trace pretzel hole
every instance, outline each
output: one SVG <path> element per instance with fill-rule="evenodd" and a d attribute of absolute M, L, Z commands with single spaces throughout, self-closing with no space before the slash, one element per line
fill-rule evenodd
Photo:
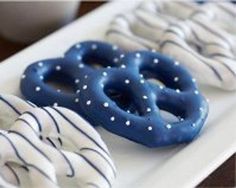
<path fill-rule="evenodd" d="M 179 121 L 179 117 L 178 117 L 171 113 L 165 110 L 160 109 L 160 114 L 162 118 L 163 118 L 165 122 L 170 123 L 180 122 Z"/>
<path fill-rule="evenodd" d="M 169 103 L 166 101 L 164 102 L 161 101 L 157 102 L 157 105 L 160 110 L 160 115 L 165 122 L 168 123 L 174 123 L 179 122 L 184 120 L 186 115 L 185 110 L 180 107 L 177 107 L 176 105 Z"/>
<path fill-rule="evenodd" d="M 158 76 L 155 74 L 154 74 L 148 70 L 140 70 L 140 74 L 143 75 L 144 79 L 150 83 L 155 85 L 164 86 L 166 85 L 159 79 L 158 80 Z"/>
<path fill-rule="evenodd" d="M 133 101 L 129 94 L 128 95 L 128 91 L 120 90 L 112 88 L 105 88 L 104 93 L 114 102 L 115 102 L 118 107 L 123 110 L 132 114 L 139 116 L 143 115 L 137 107 L 137 106 Z"/>
<path fill-rule="evenodd" d="M 164 86 L 165 86 L 161 81 L 154 78 L 147 78 L 149 79 L 145 79 L 150 83 L 155 85 Z"/>
<path fill-rule="evenodd" d="M 95 56 L 97 57 L 95 57 L 91 55 L 85 55 L 82 60 L 84 63 L 92 68 L 97 69 L 104 68 L 108 66 L 112 66 L 112 65 L 107 59 L 100 57 Z"/>
<path fill-rule="evenodd" d="M 172 89 L 176 90 L 177 89 L 181 91 L 183 91 L 183 87 L 179 82 L 175 82 L 173 76 L 169 70 L 161 69 L 154 69 L 151 67 L 146 66 L 142 67 L 141 67 L 140 71 L 139 71 L 142 76 L 143 74 L 144 79 L 148 81 L 149 83 L 153 85 L 162 86 Z"/>
<path fill-rule="evenodd" d="M 46 77 L 44 82 L 48 85 L 55 89 L 56 90 L 61 90 L 62 92 L 69 93 L 73 93 L 75 89 L 73 86 L 74 86 L 74 81 L 70 76 L 65 73 L 61 72 L 52 72 Z"/>

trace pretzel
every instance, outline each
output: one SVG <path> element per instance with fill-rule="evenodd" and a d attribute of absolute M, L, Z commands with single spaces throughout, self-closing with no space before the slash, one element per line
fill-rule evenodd
<path fill-rule="evenodd" d="M 149 14 L 163 17 L 170 22 L 182 20 L 195 19 L 202 22 L 215 22 L 209 25 L 215 25 L 228 32 L 235 35 L 236 31 L 236 24 L 234 21 L 236 14 L 235 8 L 236 6 L 229 2 L 209 2 L 205 1 L 204 3 L 196 3 L 188 1 L 178 1 L 168 2 L 156 0 L 151 0 L 140 3 L 138 9 L 149 13 Z"/>
<path fill-rule="evenodd" d="M 1 160 L 3 175 L 6 179 L 17 186 L 21 185 L 19 175 L 16 171 L 22 166 L 27 170 L 26 174 L 29 178 L 32 187 L 60 187 L 57 178 L 67 179 L 66 182 L 70 182 L 69 186 L 73 185 L 81 187 L 111 187 L 116 175 L 116 169 L 111 159 L 109 151 L 96 131 L 86 122 L 75 113 L 67 109 L 59 107 L 50 107 L 38 108 L 16 97 L 5 95 L 0 97 L 0 106 L 6 110 L 0 112 L 0 117 L 2 120 L 9 119 L 3 122 L 9 122 L 5 128 L 6 130 L 0 132 L 0 142 L 5 146 L 0 149 Z M 13 162 L 19 166 L 16 168 L 11 165 Z M 8 170 L 8 177 L 4 176 Z"/>
<path fill-rule="evenodd" d="M 138 51 L 125 54 L 115 46 L 106 43 L 95 41 L 86 41 L 75 45 L 66 52 L 64 58 L 60 58 L 48 60 L 42 60 L 31 65 L 25 70 L 23 78 L 21 81 L 21 90 L 24 96 L 29 100 L 39 105 L 50 105 L 57 104 L 72 109 L 81 115 L 93 125 L 100 125 L 111 132 L 136 142 L 150 147 L 154 147 L 189 142 L 198 134 L 205 121 L 208 111 L 208 105 L 206 101 L 199 91 L 195 83 L 196 80 L 176 61 L 161 54 L 148 51 Z M 47 83 L 48 78 L 55 78 L 56 75 L 66 80 L 72 80 L 71 86 L 75 91 L 70 93 L 59 91 Z M 168 111 L 178 117 L 181 121 L 170 123 L 161 117 L 160 113 L 160 109 Z M 160 80 L 165 86 L 147 81 L 147 79 L 153 78 Z M 94 61 L 103 68 L 93 67 L 88 63 Z M 44 76 L 44 80 L 40 80 L 40 76 Z"/>
<path fill-rule="evenodd" d="M 136 9 L 125 14 L 117 15 L 112 22 L 106 34 L 108 40 L 129 51 L 140 49 L 154 49 L 175 58 L 186 67 L 199 82 L 204 84 L 209 85 L 227 90 L 236 90 L 236 65 L 235 67 L 236 56 L 235 45 L 236 39 L 234 35 L 236 30 L 232 28 L 230 23 L 236 26 L 233 20 L 236 14 L 233 10 L 235 5 L 229 5 L 226 3 L 207 3 L 202 5 L 186 2 L 164 2 L 148 1 L 143 3 Z"/>

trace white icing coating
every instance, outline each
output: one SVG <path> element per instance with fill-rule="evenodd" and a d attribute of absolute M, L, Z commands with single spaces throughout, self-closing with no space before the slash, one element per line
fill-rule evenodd
<path fill-rule="evenodd" d="M 68 109 L 60 107 L 52 107 L 38 108 L 14 96 L 8 95 L 1 95 L 0 102 L 0 122 L 1 120 L 0 143 L 5 146 L 0 148 L 1 163 L 0 172 L 0 185 L 4 186 L 9 184 L 9 187 L 19 186 L 24 187 L 22 184 L 26 183 L 33 187 L 61 187 L 59 179 L 65 179 L 69 185 L 62 185 L 67 187 L 74 185 L 78 187 L 86 188 L 92 185 L 96 187 L 105 188 L 111 187 L 115 178 L 116 170 L 107 148 L 100 136 L 93 127 L 74 112 Z M 23 181 L 19 174 L 26 176 L 27 180 Z M 15 173 L 23 170 L 22 166 L 28 169 L 20 173 Z"/>
<path fill-rule="evenodd" d="M 18 188 L 15 186 L 10 184 L 6 181 L 0 176 L 0 185 L 5 188 Z"/>
<path fill-rule="evenodd" d="M 143 1 L 135 10 L 119 15 L 113 19 L 107 32 L 107 39 L 128 51 L 144 49 L 154 49 L 177 59 L 175 65 L 179 65 L 179 62 L 187 67 L 194 77 L 201 83 L 221 88 L 227 90 L 236 90 L 236 84 L 236 24 L 235 20 L 236 12 L 236 5 L 229 3 L 206 3 L 202 5 L 195 3 L 177 1 L 173 2 L 153 0 Z M 158 64 L 157 59 L 152 62 Z"/>

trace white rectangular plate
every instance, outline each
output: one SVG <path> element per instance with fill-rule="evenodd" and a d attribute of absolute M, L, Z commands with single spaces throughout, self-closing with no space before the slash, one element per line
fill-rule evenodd
<path fill-rule="evenodd" d="M 210 112 L 208 121 L 198 138 L 190 144 L 165 148 L 150 149 L 134 143 L 114 135 L 99 127 L 98 130 L 109 147 L 118 169 L 118 175 L 114 188 L 127 188 L 134 187 L 138 188 L 167 187 L 191 187 L 195 186 L 235 152 L 236 140 L 236 110 L 234 107 L 236 104 L 236 92 L 225 92 L 214 89 L 202 88 L 204 95 L 210 99 Z M 20 96 L 19 86 L 20 76 L 27 65 L 35 61 L 42 59 L 60 56 L 72 45 L 79 41 L 89 39 L 103 39 L 105 31 L 109 22 L 114 15 L 125 11 L 134 7 L 139 2 L 133 1 L 119 2 L 121 1 L 106 4 L 89 14 L 38 42 L 26 49 L 2 62 L 0 65 L 0 91 L 3 93 L 11 93 Z"/>

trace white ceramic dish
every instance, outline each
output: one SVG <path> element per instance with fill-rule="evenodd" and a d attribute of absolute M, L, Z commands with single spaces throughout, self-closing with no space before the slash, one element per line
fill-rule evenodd
<path fill-rule="evenodd" d="M 236 120 L 236 92 L 227 92 L 206 88 L 202 88 L 203 93 L 210 99 L 210 112 L 208 121 L 198 138 L 190 144 L 165 148 L 149 149 L 114 135 L 101 128 L 97 128 L 108 145 L 118 168 L 118 176 L 114 188 L 128 188 L 133 187 L 140 188 L 169 187 L 191 187 L 195 186 L 234 153 L 236 148 L 236 128 L 235 124 Z M 124 7 L 124 2 L 117 1 L 107 4 L 69 25 L 4 61 L 0 65 L 0 92 L 9 93 L 20 95 L 19 86 L 20 76 L 27 65 L 37 60 L 52 57 L 60 56 L 73 44 L 79 41 L 89 39 L 102 39 L 105 31 L 106 27 L 113 15 L 127 10 L 135 6 L 138 1 L 126 1 Z"/>

